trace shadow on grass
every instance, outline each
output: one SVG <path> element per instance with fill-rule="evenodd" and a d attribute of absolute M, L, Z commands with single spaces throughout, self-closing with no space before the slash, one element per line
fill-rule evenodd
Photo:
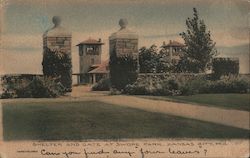
<path fill-rule="evenodd" d="M 95 101 L 59 102 L 41 102 L 36 103 L 29 102 L 25 103 L 5 103 L 3 106 L 3 119 L 4 139 L 5 141 L 18 140 L 76 140 L 99 139 L 113 139 L 136 138 L 249 138 L 249 131 L 242 129 L 205 122 L 196 120 L 156 113 L 130 108 L 113 105 Z"/>
<path fill-rule="evenodd" d="M 185 103 L 198 105 L 205 106 L 215 107 L 219 108 L 232 109 L 245 111 L 249 111 L 250 113 L 250 105 L 249 107 L 250 101 L 250 94 L 240 94 L 234 93 L 236 94 L 228 93 L 226 94 L 199 94 L 187 96 L 146 96 L 140 95 L 136 96 L 138 97 L 155 100 L 161 100 L 174 102 L 181 103 Z"/>

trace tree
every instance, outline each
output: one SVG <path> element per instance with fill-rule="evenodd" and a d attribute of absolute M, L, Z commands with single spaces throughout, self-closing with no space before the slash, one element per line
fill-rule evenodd
<path fill-rule="evenodd" d="M 151 47 L 147 49 L 146 47 L 142 47 L 139 51 L 139 56 L 140 72 L 143 73 L 151 73 L 156 72 L 156 70 L 158 62 L 157 50 L 157 46 L 153 45 Z"/>
<path fill-rule="evenodd" d="M 139 59 L 140 69 L 140 73 L 162 73 L 166 72 L 170 70 L 170 63 L 168 62 L 166 58 L 166 54 L 161 49 L 159 53 L 156 45 L 153 45 L 149 48 L 143 47 L 139 50 Z"/>
<path fill-rule="evenodd" d="M 175 68 L 175 65 L 172 64 L 170 60 L 169 62 L 169 57 L 167 52 L 165 48 L 163 48 L 159 51 L 158 56 L 158 61 L 159 59 L 157 66 L 157 71 L 158 73 L 173 72 Z"/>
<path fill-rule="evenodd" d="M 195 16 L 191 19 L 189 18 L 186 20 L 187 32 L 184 32 L 180 33 L 187 47 L 183 49 L 184 53 L 184 55 L 178 65 L 178 71 L 185 72 L 201 73 L 211 68 L 211 62 L 213 57 L 217 55 L 217 51 L 215 47 L 215 42 L 211 39 L 211 35 L 209 30 L 208 32 L 205 24 L 203 20 L 199 18 L 196 8 L 193 8 L 193 16 Z"/>

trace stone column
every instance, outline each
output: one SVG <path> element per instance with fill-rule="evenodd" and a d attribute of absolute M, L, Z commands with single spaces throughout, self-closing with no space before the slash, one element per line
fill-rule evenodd
<path fill-rule="evenodd" d="M 61 21 L 60 17 L 56 16 L 54 16 L 52 20 L 53 24 L 54 22 L 54 27 L 46 31 L 43 36 L 43 46 L 44 58 L 45 60 L 46 56 L 48 53 L 61 52 L 66 55 L 69 59 L 70 65 L 68 65 L 67 69 L 63 68 L 59 70 L 61 71 L 57 73 L 59 74 L 61 83 L 66 87 L 67 91 L 71 91 L 72 87 L 72 71 L 71 52 L 71 41 L 72 37 L 71 33 L 61 26 Z M 43 72 L 45 76 L 49 76 L 52 74 L 47 74 L 44 70 Z M 43 62 L 43 67 L 45 67 L 47 63 L 45 62 Z"/>
<path fill-rule="evenodd" d="M 121 28 L 120 29 L 120 30 L 114 33 L 109 37 L 110 47 L 110 55 L 113 55 L 111 54 L 116 53 L 117 57 L 125 55 L 131 55 L 136 58 L 138 58 L 139 53 L 138 52 L 138 36 L 135 32 L 131 31 L 127 28 L 128 23 L 126 19 L 120 19 L 119 24 Z"/>
<path fill-rule="evenodd" d="M 120 30 L 112 34 L 109 38 L 109 44 L 110 64 L 110 76 L 112 87 L 118 89 L 122 90 L 127 84 L 130 84 L 136 80 L 135 74 L 139 72 L 139 62 L 138 41 L 138 35 L 134 32 L 130 30 L 127 28 L 128 22 L 126 19 L 120 19 L 119 23 L 120 27 Z M 127 70 L 126 67 L 121 67 L 125 65 L 123 65 L 116 61 L 120 60 L 124 60 L 121 58 L 125 56 L 126 57 L 132 57 L 132 58 L 137 60 L 137 65 L 135 69 L 131 67 L 131 70 Z M 129 66 L 134 66 L 132 65 L 126 65 Z"/>
<path fill-rule="evenodd" d="M 93 84 L 97 83 L 96 82 L 96 74 L 93 74 Z"/>

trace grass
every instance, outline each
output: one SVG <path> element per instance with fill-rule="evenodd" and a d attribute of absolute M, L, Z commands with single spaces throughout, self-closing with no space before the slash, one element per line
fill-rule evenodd
<path fill-rule="evenodd" d="M 3 106 L 4 141 L 19 140 L 76 140 L 99 139 L 111 139 L 134 138 L 249 138 L 249 130 L 245 130 L 237 128 L 210 123 L 191 119 L 144 111 L 131 108 L 122 107 L 95 101 L 55 102 L 42 102 L 12 103 L 5 103 Z"/>
<path fill-rule="evenodd" d="M 250 94 L 196 94 L 198 95 L 184 96 L 140 96 L 140 97 L 157 100 L 164 100 L 169 101 L 186 103 L 197 104 L 207 106 L 218 107 L 232 109 L 242 110 L 246 111 L 250 111 Z"/>

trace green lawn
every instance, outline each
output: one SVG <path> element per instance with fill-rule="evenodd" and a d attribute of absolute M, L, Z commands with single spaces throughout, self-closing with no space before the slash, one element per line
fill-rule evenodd
<path fill-rule="evenodd" d="M 11 140 L 75 140 L 98 139 L 110 139 L 133 138 L 249 138 L 249 130 L 245 130 L 211 123 L 162 114 L 143 111 L 131 108 L 127 108 L 94 101 L 62 102 L 51 102 L 51 103 L 42 101 L 37 103 L 28 102 L 26 103 L 5 103 L 3 106 L 3 114 L 4 140 L 8 141 Z"/>
<path fill-rule="evenodd" d="M 196 94 L 198 95 L 184 96 L 140 96 L 140 97 L 158 100 L 165 100 L 169 101 L 178 102 L 188 103 L 197 104 L 201 105 L 218 107 L 234 109 L 249 111 L 250 111 L 250 94 Z"/>

